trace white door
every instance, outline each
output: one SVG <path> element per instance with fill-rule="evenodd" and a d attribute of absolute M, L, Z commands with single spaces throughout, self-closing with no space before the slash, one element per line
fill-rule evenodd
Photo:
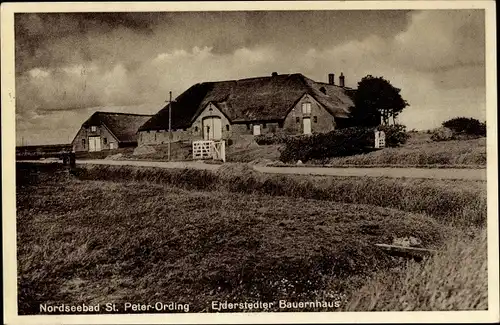
<path fill-rule="evenodd" d="M 89 137 L 89 151 L 93 152 L 94 151 L 101 151 L 101 141 L 100 137 Z"/>
<path fill-rule="evenodd" d="M 99 137 L 94 137 L 95 139 L 96 144 L 95 145 L 96 150 L 94 151 L 101 151 L 101 138 Z"/>
<path fill-rule="evenodd" d="M 93 137 L 89 137 L 88 140 L 89 148 L 89 152 L 91 152 L 95 151 L 95 143 L 93 139 Z"/>
<path fill-rule="evenodd" d="M 303 118 L 303 128 L 304 134 L 311 134 L 311 119 L 309 118 Z"/>
<path fill-rule="evenodd" d="M 259 135 L 261 134 L 260 125 L 261 124 L 255 125 L 254 123 L 253 128 L 253 135 Z"/>
<path fill-rule="evenodd" d="M 213 140 L 217 141 L 221 139 L 222 137 L 222 128 L 221 119 L 217 117 L 210 117 L 203 120 L 203 124 L 204 140 Z"/>

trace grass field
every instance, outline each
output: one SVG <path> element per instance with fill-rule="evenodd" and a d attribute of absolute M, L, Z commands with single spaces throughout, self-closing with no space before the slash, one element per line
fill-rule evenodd
<path fill-rule="evenodd" d="M 244 148 L 236 148 L 229 146 L 227 150 L 227 161 L 236 162 L 249 162 L 253 161 L 257 159 L 266 159 L 271 161 L 275 161 L 279 160 L 280 154 L 279 149 L 281 145 L 257 145 Z"/>
<path fill-rule="evenodd" d="M 442 221 L 472 225 L 482 225 L 486 218 L 486 183 L 481 181 L 407 179 L 395 179 L 379 177 L 366 177 L 362 178 L 295 175 L 275 175 L 258 173 L 246 164 L 222 165 L 216 172 L 202 170 L 147 168 L 124 166 L 81 166 L 76 173 L 82 179 L 94 179 L 116 181 L 142 181 L 179 187 L 191 190 L 197 190 L 238 192 L 248 194 L 258 194 L 327 200 L 336 202 L 366 204 L 398 209 L 404 211 L 428 214 Z"/>
<path fill-rule="evenodd" d="M 86 166 L 78 169 L 73 176 L 54 165 L 18 164 L 17 208 L 19 293 L 19 310 L 21 314 L 38 313 L 39 303 L 95 303 L 134 301 L 144 302 L 171 301 L 190 304 L 190 311 L 210 311 L 210 300 L 262 301 L 326 299 L 338 294 L 347 299 L 341 309 L 371 310 L 357 295 L 368 297 L 365 285 L 379 281 L 378 276 L 393 274 L 395 278 L 407 269 L 402 259 L 390 257 L 372 244 L 377 243 L 390 243 L 394 236 L 415 236 L 421 238 L 425 247 L 440 248 L 451 238 L 463 235 L 453 217 L 472 216 L 474 228 L 469 228 L 472 232 L 483 224 L 486 206 L 483 202 L 484 184 L 477 182 L 432 182 L 420 180 L 404 180 L 398 188 L 395 181 L 386 179 L 361 179 L 355 180 L 259 175 L 244 168 L 217 172 L 102 166 Z M 419 204 L 397 203 L 401 198 L 396 195 L 406 188 L 406 194 L 425 201 Z M 359 301 L 356 306 L 346 301 Z"/>

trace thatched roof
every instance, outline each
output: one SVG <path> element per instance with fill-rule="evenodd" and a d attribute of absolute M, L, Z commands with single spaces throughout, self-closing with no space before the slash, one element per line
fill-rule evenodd
<path fill-rule="evenodd" d="M 92 126 L 105 125 L 118 140 L 123 143 L 132 142 L 137 142 L 137 136 L 136 134 L 140 126 L 150 119 L 152 115 L 131 114 L 125 113 L 119 113 L 101 112 L 97 111 L 90 118 L 83 123 L 83 127 L 88 127 Z"/>
<path fill-rule="evenodd" d="M 313 97 L 333 115 L 338 118 L 348 118 L 350 110 L 354 105 L 347 93 L 348 89 L 338 86 L 315 82 L 301 74 L 296 73 L 246 79 L 214 82 L 206 82 L 192 86 L 178 97 L 172 104 L 172 129 L 179 129 L 188 128 L 194 120 L 210 102 L 216 105 L 229 119 L 232 123 L 258 121 L 281 120 L 285 119 L 289 111 L 302 96 L 307 93 Z M 151 130 L 168 129 L 168 104 L 138 130 Z"/>

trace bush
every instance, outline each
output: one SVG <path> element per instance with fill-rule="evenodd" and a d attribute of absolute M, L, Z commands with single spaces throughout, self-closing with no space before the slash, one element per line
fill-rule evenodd
<path fill-rule="evenodd" d="M 486 136 L 486 124 L 479 121 L 479 120 L 472 118 L 461 117 L 457 117 L 449 120 L 442 123 L 442 126 L 451 129 L 454 133 L 459 134 L 463 134 L 481 136 Z"/>
<path fill-rule="evenodd" d="M 322 133 L 292 138 L 287 138 L 284 149 L 281 151 L 280 160 L 284 162 L 296 161 L 300 160 L 304 162 L 313 159 L 324 159 L 332 157 L 347 156 L 366 152 L 368 148 L 372 148 L 374 140 L 374 130 L 369 128 L 351 127 L 332 131 L 328 133 Z"/>
<path fill-rule="evenodd" d="M 274 134 L 270 133 L 272 134 L 265 134 L 259 135 L 254 137 L 255 142 L 260 145 L 264 145 L 281 144 L 287 142 L 288 139 L 292 137 L 293 136 L 281 134 Z"/>
<path fill-rule="evenodd" d="M 396 124 L 394 125 L 379 126 L 379 130 L 384 131 L 386 140 L 386 146 L 391 147 L 397 147 L 401 145 L 406 143 L 410 136 L 406 131 L 406 125 Z"/>
<path fill-rule="evenodd" d="M 432 131 L 431 140 L 434 141 L 446 141 L 456 139 L 452 130 L 446 127 L 441 127 Z"/>

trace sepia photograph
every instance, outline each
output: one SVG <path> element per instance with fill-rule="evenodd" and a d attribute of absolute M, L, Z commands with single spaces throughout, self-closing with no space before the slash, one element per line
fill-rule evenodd
<path fill-rule="evenodd" d="M 11 317 L 7 324 L 44 323 L 174 322 L 183 323 L 291 322 L 290 314 L 318 322 L 389 321 L 382 311 L 415 322 L 435 311 L 432 321 L 498 320 L 498 257 L 496 48 L 494 2 L 487 1 L 403 2 L 311 2 L 267 3 L 167 3 L 143 5 L 137 3 L 24 5 L 2 4 L 2 162 L 4 263 L 4 298 Z"/>

